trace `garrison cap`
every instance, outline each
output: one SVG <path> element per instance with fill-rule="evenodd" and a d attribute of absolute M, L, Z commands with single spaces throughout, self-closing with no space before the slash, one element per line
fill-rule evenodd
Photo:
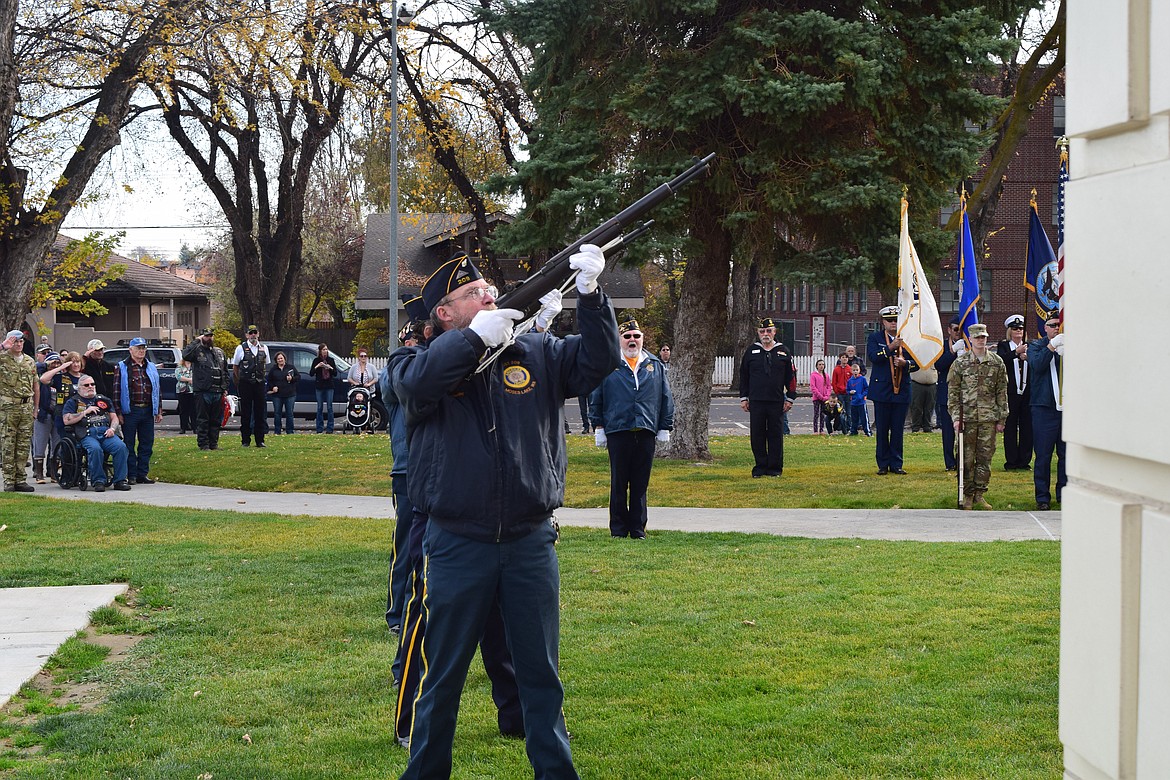
<path fill-rule="evenodd" d="M 1006 319 L 1004 324 L 1006 328 L 1024 328 L 1024 318 L 1020 315 L 1011 315 Z"/>
<path fill-rule="evenodd" d="M 878 312 L 881 319 L 889 321 L 896 320 L 899 314 L 899 307 L 896 305 L 891 305 L 883 308 Z"/>
<path fill-rule="evenodd" d="M 759 319 L 757 329 L 773 328 L 776 327 L 773 319 L 769 317 L 764 317 Z"/>
<path fill-rule="evenodd" d="M 461 253 L 440 266 L 425 282 L 421 291 L 421 296 L 426 307 L 428 313 L 434 310 L 444 298 L 457 289 L 474 281 L 484 278 L 467 255 Z"/>
<path fill-rule="evenodd" d="M 972 324 L 968 329 L 968 335 L 970 338 L 983 337 L 988 337 L 988 330 L 986 325 L 981 323 Z"/>
<path fill-rule="evenodd" d="M 429 316 L 429 311 L 426 307 L 421 296 L 417 296 L 404 301 L 403 305 L 408 318 L 412 322 L 424 320 Z"/>
<path fill-rule="evenodd" d="M 636 319 L 631 317 L 627 320 L 619 324 L 618 328 L 619 330 L 619 334 L 623 334 L 629 331 L 642 331 Z"/>

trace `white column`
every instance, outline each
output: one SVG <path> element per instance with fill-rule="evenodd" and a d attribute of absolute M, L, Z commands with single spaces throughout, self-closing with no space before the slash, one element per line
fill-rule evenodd
<path fill-rule="evenodd" d="M 1170 423 L 1155 413 L 1149 426 L 1134 421 L 1131 399 L 1146 398 L 1156 388 L 1170 386 L 1170 361 L 1157 354 L 1170 292 L 1170 235 L 1165 217 L 1170 164 L 1170 0 L 1069 0 L 1067 45 L 1068 127 L 1072 140 L 1066 215 L 1066 340 L 1064 436 L 1068 447 L 1069 486 L 1064 490 L 1061 594 L 1060 737 L 1065 749 L 1065 777 L 1071 780 L 1160 780 L 1170 777 Z"/>

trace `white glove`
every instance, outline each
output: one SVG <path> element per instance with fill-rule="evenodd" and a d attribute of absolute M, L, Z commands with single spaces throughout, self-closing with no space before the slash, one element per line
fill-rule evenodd
<path fill-rule="evenodd" d="M 579 293 L 584 294 L 590 294 L 597 290 L 597 278 L 604 269 L 605 263 L 605 256 L 600 248 L 591 244 L 585 244 L 580 247 L 578 252 L 570 258 L 569 267 L 580 272 L 576 278 L 576 286 Z"/>
<path fill-rule="evenodd" d="M 469 328 L 477 334 L 487 347 L 495 347 L 504 343 L 513 335 L 514 321 L 523 316 L 523 312 L 515 309 L 496 309 L 479 311 L 470 323 Z"/>
<path fill-rule="evenodd" d="M 595 428 L 595 445 L 598 447 L 605 447 L 607 443 L 607 438 L 603 428 Z"/>
<path fill-rule="evenodd" d="M 670 431 L 666 430 L 659 430 L 655 437 L 657 442 L 665 443 L 670 441 Z"/>
<path fill-rule="evenodd" d="M 543 306 L 537 315 L 534 323 L 536 327 L 542 330 L 547 330 L 553 320 L 563 310 L 562 299 L 562 294 L 559 290 L 555 289 L 542 296 L 539 300 Z"/>
<path fill-rule="evenodd" d="M 1050 339 L 1050 342 L 1058 355 L 1063 356 L 1064 352 L 1064 334 L 1060 333 Z"/>

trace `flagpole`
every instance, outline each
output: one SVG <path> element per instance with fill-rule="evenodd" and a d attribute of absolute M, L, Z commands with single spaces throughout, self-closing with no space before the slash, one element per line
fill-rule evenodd
<path fill-rule="evenodd" d="M 1030 289 L 1025 282 L 1024 308 L 1025 328 L 1025 341 L 1029 340 L 1026 334 L 1030 332 L 1027 323 L 1034 320 L 1034 315 L 1029 306 L 1029 295 Z M 1037 190 L 1032 187 L 1030 201 L 1030 206 L 1034 212 L 1038 215 L 1037 196 Z M 1028 255 L 1026 250 L 1025 261 L 1024 278 L 1026 283 L 1028 280 Z M 1039 336 L 1043 336 L 1043 332 L 1036 334 Z"/>

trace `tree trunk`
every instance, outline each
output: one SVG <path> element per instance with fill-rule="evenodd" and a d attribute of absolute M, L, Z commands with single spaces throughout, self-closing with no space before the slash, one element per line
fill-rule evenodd
<path fill-rule="evenodd" d="M 739 384 L 740 363 L 747 348 L 757 337 L 757 306 L 759 283 L 759 268 L 757 263 L 753 260 L 749 262 L 740 261 L 733 264 L 732 271 L 732 307 L 727 328 L 734 335 L 732 351 L 733 367 L 730 389 L 733 393 L 738 392 Z"/>
<path fill-rule="evenodd" d="M 708 428 L 711 381 L 714 365 L 716 337 L 726 327 L 731 250 L 731 237 L 721 222 L 715 198 L 705 190 L 695 194 L 691 208 L 693 237 L 699 244 L 699 254 L 687 265 L 682 282 L 679 307 L 675 325 L 675 343 L 672 358 L 671 384 L 675 405 L 675 427 L 669 447 L 662 452 L 665 457 L 692 460 L 710 460 Z"/>

